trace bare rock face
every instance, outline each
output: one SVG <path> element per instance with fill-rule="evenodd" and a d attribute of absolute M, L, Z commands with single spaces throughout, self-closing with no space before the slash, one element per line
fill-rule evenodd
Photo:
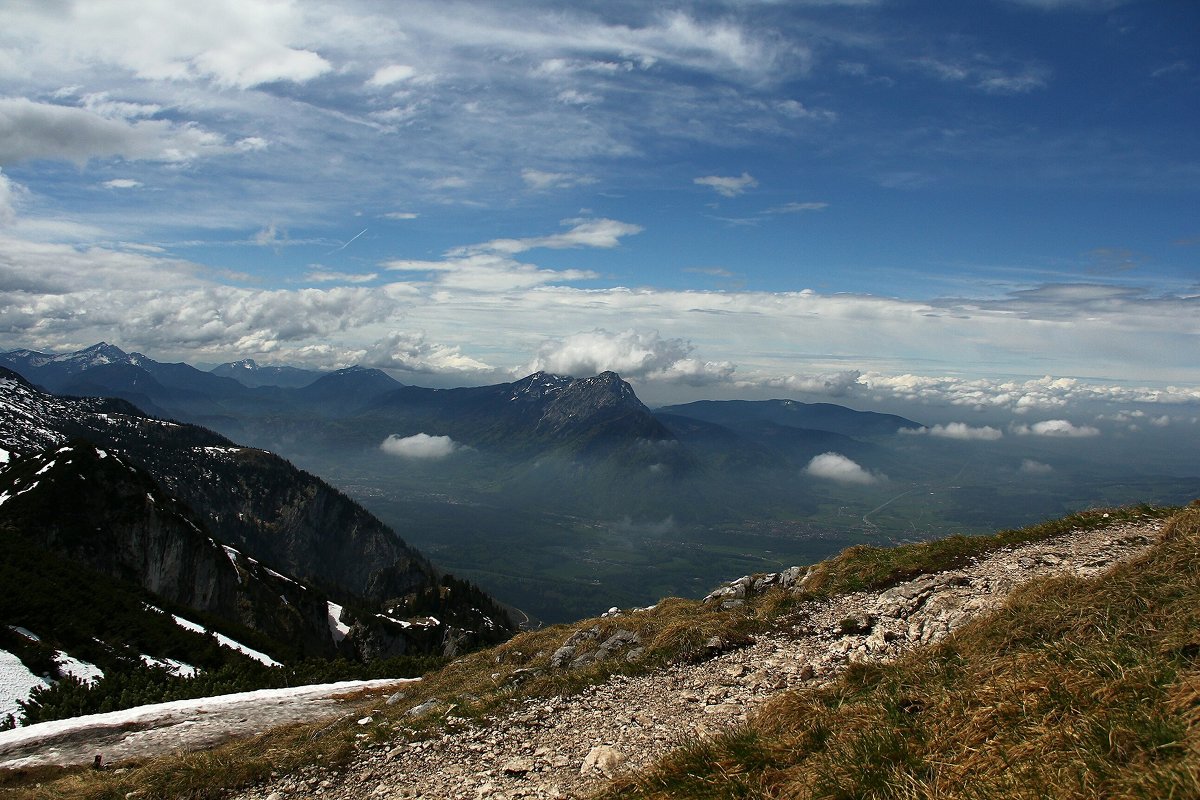
<path fill-rule="evenodd" d="M 35 537 L 41 547 L 112 578 L 137 584 L 170 602 L 228 619 L 296 645 L 308 655 L 333 655 L 334 644 L 329 635 L 324 602 L 290 579 L 261 567 L 256 560 L 215 542 L 204 530 L 203 521 L 161 488 L 147 473 L 117 456 L 78 439 L 55 450 L 26 457 L 0 477 L 12 499 L 5 504 L 4 517 L 17 533 Z"/>

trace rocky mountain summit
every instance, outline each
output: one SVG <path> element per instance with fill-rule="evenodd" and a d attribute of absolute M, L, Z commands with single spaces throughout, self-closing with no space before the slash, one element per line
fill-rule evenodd
<path fill-rule="evenodd" d="M 757 636 L 705 635 L 697 613 L 692 633 L 698 636 L 687 657 L 644 672 L 616 670 L 603 681 L 552 694 L 523 694 L 518 687 L 551 677 L 570 687 L 572 674 L 586 671 L 602 661 L 634 662 L 651 657 L 654 643 L 663 637 L 659 608 L 612 612 L 555 639 L 551 630 L 535 642 L 519 639 L 494 651 L 492 680 L 509 687 L 510 699 L 482 718 L 460 712 L 453 698 L 402 691 L 384 705 L 356 722 L 364 732 L 358 755 L 345 769 L 329 770 L 313 765 L 235 795 L 242 800 L 280 800 L 316 796 L 338 800 L 422 798 L 570 798 L 590 796 L 612 778 L 646 767 L 681 745 L 710 738 L 754 717 L 756 710 L 786 691 L 829 685 L 850 666 L 887 663 L 916 648 L 934 645 L 1005 602 L 1014 590 L 1034 580 L 1056 575 L 1092 577 L 1148 550 L 1159 540 L 1162 522 L 1143 517 L 1096 529 L 1077 530 L 984 553 L 954 568 L 892 582 L 886 589 L 814 597 L 810 589 L 828 578 L 828 570 L 794 568 L 774 575 L 745 576 L 711 593 L 703 602 L 704 614 L 738 615 L 749 605 L 770 601 L 783 610 L 783 624 Z M 513 651 L 538 646 L 538 655 Z"/>

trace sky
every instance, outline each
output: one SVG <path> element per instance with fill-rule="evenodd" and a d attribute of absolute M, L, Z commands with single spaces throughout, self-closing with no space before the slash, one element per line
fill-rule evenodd
<path fill-rule="evenodd" d="M 976 0 L 712 0 L 692 2 L 307 2 L 303 0 L 1 0 L 0 44 L 0 349 L 74 350 L 102 340 L 158 358 L 207 365 L 244 358 L 325 369 L 357 364 L 386 369 L 409 384 L 437 386 L 497 383 L 540 369 L 579 376 L 613 368 L 652 403 L 735 396 L 909 404 L 1058 418 L 1087 403 L 1195 417 L 1200 406 L 1200 5 L 1188 0 Z"/>

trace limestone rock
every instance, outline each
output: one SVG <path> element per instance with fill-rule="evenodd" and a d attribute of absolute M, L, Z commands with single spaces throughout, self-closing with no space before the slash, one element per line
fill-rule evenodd
<path fill-rule="evenodd" d="M 598 772 L 610 778 L 618 771 L 625 761 L 625 756 L 618 750 L 608 745 L 599 745 L 592 748 L 586 756 L 580 769 L 580 774 L 585 776 L 593 772 Z"/>

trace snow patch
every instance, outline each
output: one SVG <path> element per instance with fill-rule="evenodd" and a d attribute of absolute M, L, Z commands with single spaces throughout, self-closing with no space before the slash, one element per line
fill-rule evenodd
<path fill-rule="evenodd" d="M 158 658 L 143 654 L 139 657 L 143 663 L 150 667 L 158 667 L 166 669 L 172 675 L 185 678 L 192 678 L 199 674 L 200 670 L 193 666 L 184 662 L 169 658 Z"/>
<path fill-rule="evenodd" d="M 274 577 L 295 585 L 304 590 L 308 588 L 289 577 L 273 570 L 268 567 L 261 567 L 265 572 Z"/>
<path fill-rule="evenodd" d="M 17 656 L 0 649 L 0 720 L 10 714 L 18 721 L 24 714 L 17 701 L 28 700 L 34 688 L 46 688 L 48 683 L 31 672 Z"/>
<path fill-rule="evenodd" d="M 331 635 L 336 643 L 340 643 L 349 633 L 351 628 L 341 621 L 341 615 L 343 610 L 343 606 L 327 600 L 327 615 L 328 623 Z"/>
<path fill-rule="evenodd" d="M 118 711 L 44 722 L 0 732 L 0 749 L 9 749 L 26 743 L 46 740 L 77 732 L 139 726 L 148 727 L 170 719 L 207 714 L 219 708 L 244 705 L 248 708 L 282 704 L 286 701 L 315 700 L 363 690 L 390 687 L 421 680 L 421 678 L 406 679 L 383 679 L 364 681 L 343 681 L 334 683 L 252 691 L 205 698 L 182 700 L 142 706 Z M 5 763 L 5 768 L 20 768 L 21 762 Z"/>
<path fill-rule="evenodd" d="M 53 659 L 61 675 L 69 675 L 79 680 L 86 685 L 93 686 L 99 680 L 104 677 L 103 671 L 97 666 L 73 657 L 63 651 L 56 651 Z"/>
<path fill-rule="evenodd" d="M 172 614 L 173 621 L 181 627 L 206 635 L 213 635 L 220 645 L 241 653 L 270 667 L 284 666 L 265 654 L 241 644 L 222 634 L 208 630 L 203 626 Z"/>
<path fill-rule="evenodd" d="M 41 641 L 40 637 L 22 626 L 9 626 L 10 630 L 33 642 L 39 642 Z"/>

